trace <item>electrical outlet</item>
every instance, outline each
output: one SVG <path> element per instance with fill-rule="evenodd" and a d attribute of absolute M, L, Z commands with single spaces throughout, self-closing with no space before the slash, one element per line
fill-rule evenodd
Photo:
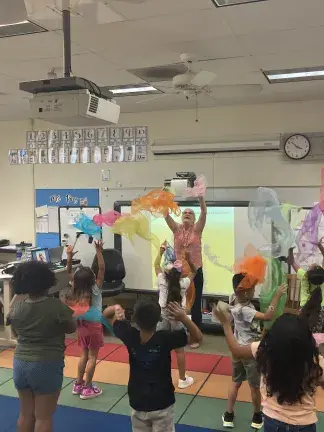
<path fill-rule="evenodd" d="M 109 181 L 110 179 L 110 170 L 102 170 L 102 181 Z"/>

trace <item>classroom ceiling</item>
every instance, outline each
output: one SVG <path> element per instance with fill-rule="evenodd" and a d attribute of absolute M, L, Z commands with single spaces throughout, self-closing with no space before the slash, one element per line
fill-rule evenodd
<path fill-rule="evenodd" d="M 269 84 L 261 70 L 272 70 L 324 66 L 323 50 L 324 30 L 324 0 L 269 0 L 227 7 L 216 8 L 211 0 L 71 0 L 76 12 L 72 19 L 72 68 L 74 75 L 82 76 L 104 87 L 146 83 L 133 70 L 179 63 L 181 53 L 193 53 L 197 61 L 193 65 L 194 71 L 205 70 L 216 73 L 217 77 L 211 84 L 211 98 L 204 93 L 198 97 L 199 107 L 324 99 L 324 80 L 276 84 Z M 19 81 L 44 79 L 53 67 L 60 76 L 62 72 L 62 26 L 59 11 L 61 0 L 10 0 L 11 8 L 0 6 L 0 25 L 29 19 L 50 31 L 29 35 L 0 38 L 0 120 L 28 118 L 29 114 L 28 95 L 18 90 Z M 153 82 L 155 87 L 163 89 L 167 96 L 130 96 L 117 98 L 124 112 L 138 112 L 194 108 L 196 104 L 195 98 L 186 99 L 183 95 L 175 95 L 169 82 Z M 243 86 L 259 83 L 259 88 Z"/>

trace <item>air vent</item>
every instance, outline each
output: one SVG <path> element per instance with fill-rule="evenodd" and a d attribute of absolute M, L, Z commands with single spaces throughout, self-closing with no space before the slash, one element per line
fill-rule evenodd
<path fill-rule="evenodd" d="M 91 97 L 89 107 L 89 112 L 96 114 L 98 110 L 99 103 L 99 99 L 95 96 L 91 95 Z"/>
<path fill-rule="evenodd" d="M 9 37 L 26 35 L 30 34 L 34 34 L 43 32 L 47 32 L 47 30 L 30 21 L 25 21 L 15 24 L 13 24 L 0 26 L 0 38 L 5 38 Z"/>
<path fill-rule="evenodd" d="M 169 65 L 152 67 L 146 68 L 129 70 L 128 72 L 145 81 L 150 83 L 166 81 L 172 80 L 174 76 L 187 72 L 187 67 L 183 64 L 175 64 L 173 65 Z"/>

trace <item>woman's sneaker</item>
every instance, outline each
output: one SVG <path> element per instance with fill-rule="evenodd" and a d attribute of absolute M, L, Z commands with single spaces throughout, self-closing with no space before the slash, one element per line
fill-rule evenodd
<path fill-rule="evenodd" d="M 77 382 L 76 380 L 73 386 L 72 393 L 74 395 L 81 395 L 82 390 L 84 385 L 84 381 L 82 384 L 77 383 Z"/>
<path fill-rule="evenodd" d="M 94 384 L 93 384 L 89 387 L 83 387 L 80 396 L 80 398 L 84 400 L 89 399 L 95 398 L 101 395 L 102 394 L 102 390 Z"/>
<path fill-rule="evenodd" d="M 262 412 L 258 412 L 260 413 L 254 413 L 251 425 L 251 428 L 259 430 L 263 427 L 263 416 Z"/>
<path fill-rule="evenodd" d="M 226 411 L 223 415 L 222 417 L 223 425 L 224 428 L 234 428 L 234 411 L 233 413 L 229 413 Z"/>
<path fill-rule="evenodd" d="M 189 387 L 194 384 L 194 379 L 192 377 L 186 376 L 185 380 L 183 380 L 179 379 L 178 384 L 178 388 L 181 389 L 185 389 Z"/>

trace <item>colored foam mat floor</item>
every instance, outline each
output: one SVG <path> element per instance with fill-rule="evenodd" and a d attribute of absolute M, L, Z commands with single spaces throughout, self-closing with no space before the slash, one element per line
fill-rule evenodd
<path fill-rule="evenodd" d="M 105 344 L 100 353 L 94 379 L 103 390 L 103 395 L 95 399 L 83 401 L 79 397 L 72 395 L 73 380 L 75 376 L 80 353 L 76 341 L 72 339 L 67 339 L 64 380 L 54 421 L 54 432 L 88 432 L 90 427 L 97 430 L 107 430 L 122 432 L 131 431 L 130 416 L 130 410 L 127 393 L 127 386 L 129 370 L 127 349 L 123 346 L 115 343 Z M 181 391 L 177 387 L 178 373 L 176 369 L 176 357 L 172 354 L 172 375 L 176 391 L 175 415 L 177 432 L 194 432 L 223 431 L 221 417 L 226 408 L 226 404 L 228 389 L 231 382 L 231 359 L 225 356 L 192 352 L 187 352 L 186 357 L 188 374 L 195 379 L 194 385 Z M 13 373 L 12 369 L 14 350 L 6 349 L 0 352 L 0 432 L 16 431 L 16 423 L 19 410 L 19 403 L 16 390 L 13 383 Z M 249 430 L 252 416 L 251 396 L 248 385 L 244 384 L 240 390 L 237 404 L 235 408 L 237 424 L 235 428 L 236 432 L 245 432 Z M 319 389 L 316 396 L 316 401 L 319 412 L 319 430 L 324 430 L 324 391 Z"/>

